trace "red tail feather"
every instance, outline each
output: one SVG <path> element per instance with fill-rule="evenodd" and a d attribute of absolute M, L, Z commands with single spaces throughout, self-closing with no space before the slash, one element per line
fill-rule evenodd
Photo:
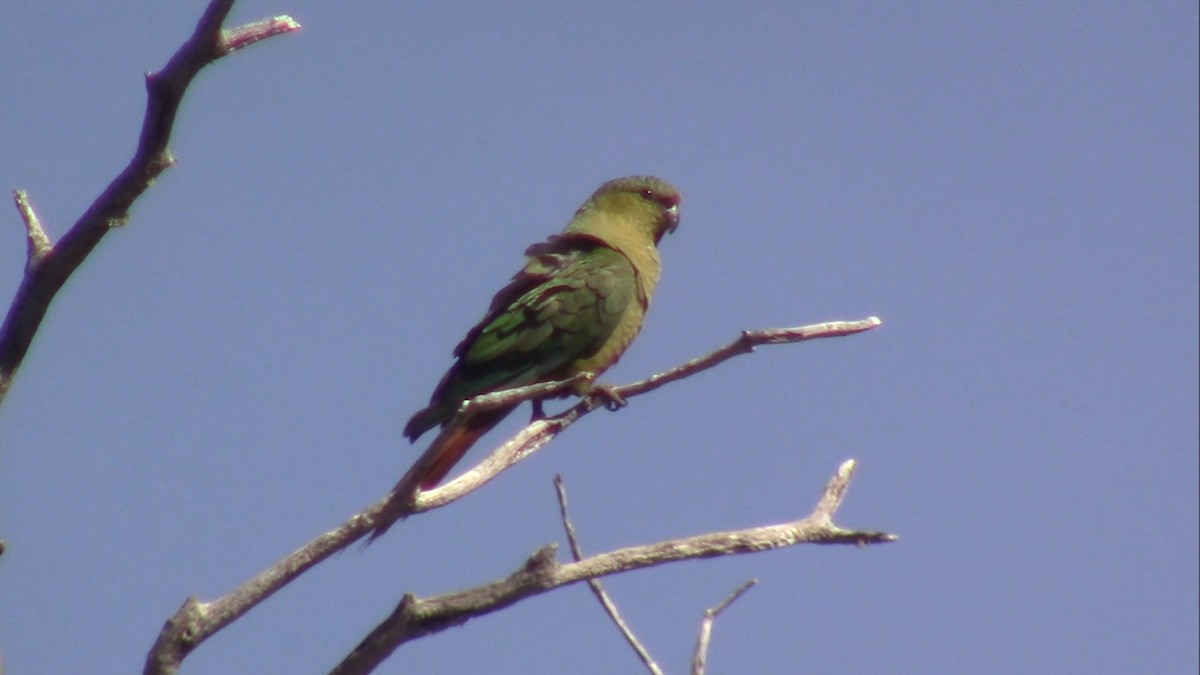
<path fill-rule="evenodd" d="M 479 413 L 460 423 L 453 422 L 443 429 L 392 490 L 392 499 L 409 499 L 418 489 L 427 490 L 438 485 L 476 442 L 514 409 L 509 408 Z M 386 523 L 377 527 L 368 538 L 368 544 L 383 534 L 391 526 L 394 515 L 382 517 Z"/>
<path fill-rule="evenodd" d="M 443 431 L 435 440 L 413 468 L 423 468 L 423 474 L 420 480 L 420 486 L 423 491 L 437 486 L 450 472 L 480 437 L 488 432 L 492 425 L 481 426 L 469 423 L 461 426 L 452 426 Z"/>

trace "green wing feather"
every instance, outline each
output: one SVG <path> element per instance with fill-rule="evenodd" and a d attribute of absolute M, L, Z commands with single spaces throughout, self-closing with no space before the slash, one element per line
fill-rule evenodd
<path fill-rule="evenodd" d="M 638 302 L 636 272 L 626 256 L 582 237 L 557 236 L 526 251 L 531 258 L 524 269 L 497 294 L 486 317 L 472 329 L 455 350 L 456 361 L 435 390 L 429 406 L 412 417 L 405 429 L 405 435 L 414 440 L 427 430 L 452 418 L 462 401 L 484 393 L 570 376 L 573 362 L 598 352 L 613 332 L 630 302 Z"/>

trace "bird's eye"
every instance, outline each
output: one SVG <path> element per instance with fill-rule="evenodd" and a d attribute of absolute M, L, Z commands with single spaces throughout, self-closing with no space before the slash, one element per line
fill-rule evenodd
<path fill-rule="evenodd" d="M 645 199 L 653 201 L 655 198 L 655 194 L 653 190 L 649 188 L 646 188 L 641 191 L 641 194 Z"/>

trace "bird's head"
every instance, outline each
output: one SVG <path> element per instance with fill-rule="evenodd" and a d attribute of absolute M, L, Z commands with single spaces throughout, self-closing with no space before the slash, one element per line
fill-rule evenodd
<path fill-rule="evenodd" d="M 665 233 L 672 232 L 679 226 L 681 196 L 677 189 L 665 180 L 651 176 L 631 176 L 612 180 L 603 184 L 580 209 L 578 216 L 568 228 L 568 232 L 588 233 L 585 229 L 599 224 L 585 215 L 601 216 L 600 221 L 619 222 L 657 244 Z"/>

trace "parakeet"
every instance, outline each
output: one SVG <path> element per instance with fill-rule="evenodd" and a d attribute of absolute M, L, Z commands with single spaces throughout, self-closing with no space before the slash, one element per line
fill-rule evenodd
<path fill-rule="evenodd" d="M 606 181 L 577 211 L 562 233 L 526 249 L 527 263 L 493 299 L 485 317 L 470 330 L 454 351 L 455 361 L 433 392 L 429 405 L 412 416 L 403 432 L 412 441 L 439 424 L 444 429 L 396 487 L 418 485 L 424 490 L 437 485 L 480 437 L 506 417 L 516 406 L 480 412 L 450 425 L 463 401 L 485 393 L 537 383 L 562 380 L 585 372 L 597 376 L 617 361 L 640 330 L 660 275 L 661 263 L 656 246 L 665 233 L 675 230 L 679 222 L 680 193 L 670 184 L 656 177 L 636 176 Z"/>

